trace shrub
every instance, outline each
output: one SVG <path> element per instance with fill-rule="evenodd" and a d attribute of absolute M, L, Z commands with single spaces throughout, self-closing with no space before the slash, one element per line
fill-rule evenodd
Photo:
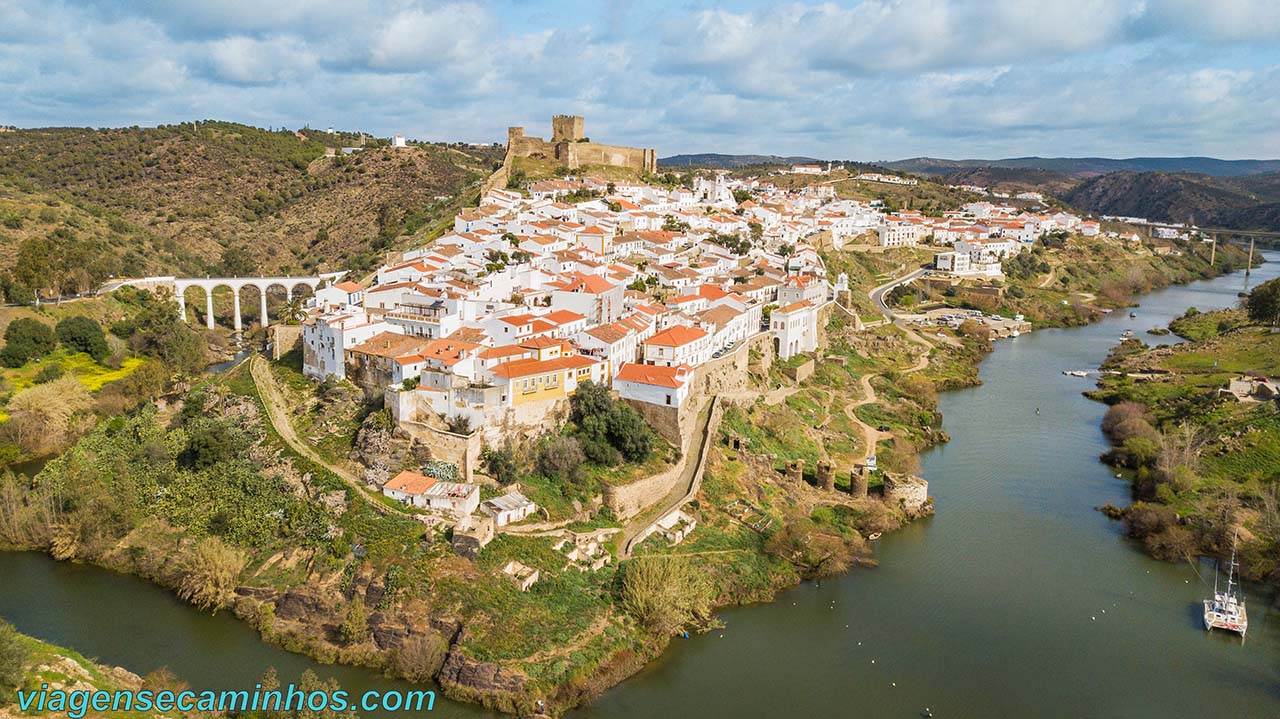
<path fill-rule="evenodd" d="M 29 652 L 15 628 L 7 622 L 0 620 L 0 699 L 4 699 L 7 691 L 21 684 L 25 677 L 25 667 Z"/>
<path fill-rule="evenodd" d="M 53 330 L 45 324 L 30 318 L 19 318 L 10 323 L 5 332 L 6 345 L 0 352 L 0 362 L 8 367 L 20 367 L 29 361 L 43 356 L 53 351 L 56 347 L 56 337 Z"/>
<path fill-rule="evenodd" d="M 501 483 L 507 483 L 513 480 L 518 476 L 519 468 L 515 453 L 510 447 L 495 448 L 486 446 L 481 454 L 481 459 L 487 473 Z"/>
<path fill-rule="evenodd" d="M 214 420 L 198 422 L 190 431 L 186 460 L 194 469 L 202 469 L 228 462 L 236 456 L 239 444 L 233 430 L 224 423 Z"/>
<path fill-rule="evenodd" d="M 110 351 L 101 326 L 91 318 L 80 316 L 63 319 L 56 327 L 56 335 L 64 347 L 74 352 L 83 352 L 89 354 L 95 361 L 100 363 L 109 355 Z"/>
<path fill-rule="evenodd" d="M 1109 408 L 1102 421 L 1101 427 L 1104 433 L 1116 443 L 1121 443 L 1133 434 L 1123 434 L 1122 426 L 1126 427 L 1129 432 L 1138 426 L 1132 423 L 1136 419 L 1149 425 L 1150 419 L 1146 407 L 1141 403 L 1129 401 L 1118 403 Z"/>
<path fill-rule="evenodd" d="M 624 568 L 620 594 L 620 605 L 649 631 L 658 637 L 670 637 L 688 626 L 705 623 L 710 618 L 713 590 L 705 575 L 683 560 L 670 557 L 643 557 L 627 562 Z"/>
<path fill-rule="evenodd" d="M 556 437 L 542 445 L 538 453 L 536 463 L 538 472 L 549 478 L 562 480 L 574 484 L 580 483 L 583 478 L 582 465 L 586 458 L 579 441 L 573 437 Z"/>
<path fill-rule="evenodd" d="M 64 367 L 59 363 L 53 363 L 45 364 L 32 380 L 36 384 L 44 384 L 59 379 L 64 375 L 65 371 Z"/>
<path fill-rule="evenodd" d="M 443 665 L 448 651 L 448 643 L 440 634 L 433 632 L 409 637 L 393 655 L 393 665 L 399 674 L 409 681 L 422 683 L 430 681 L 436 676 Z"/>
<path fill-rule="evenodd" d="M 344 619 L 339 628 L 339 635 L 344 644 L 357 644 L 364 641 L 368 637 L 369 629 L 367 615 L 364 603 L 360 598 L 355 598 L 348 605 Z"/>
<path fill-rule="evenodd" d="M 246 562 L 242 554 L 213 537 L 208 537 L 200 541 L 191 553 L 186 556 L 181 565 L 177 594 L 182 598 L 203 609 L 215 611 L 225 605 Z"/>

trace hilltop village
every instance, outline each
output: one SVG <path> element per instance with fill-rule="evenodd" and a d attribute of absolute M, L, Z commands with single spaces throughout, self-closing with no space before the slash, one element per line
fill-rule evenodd
<path fill-rule="evenodd" d="M 440 515 L 432 520 L 455 526 L 455 536 L 491 538 L 494 529 L 537 513 L 537 504 L 516 490 L 481 505 L 479 485 L 472 482 L 488 449 L 562 431 L 569 400 L 586 382 L 608 388 L 647 421 L 654 432 L 683 453 L 696 452 L 707 428 L 698 415 L 715 396 L 750 392 L 749 372 L 776 362 L 805 361 L 821 349 L 832 310 L 838 307 L 859 330 L 863 319 L 849 309 L 849 278 L 825 267 L 822 250 L 935 247 L 933 280 L 1001 279 L 1001 262 L 1031 250 L 1039 239 L 1055 231 L 1097 236 L 1100 224 L 1059 210 L 1040 214 L 980 200 L 932 215 L 907 209 L 887 210 L 882 201 L 838 199 L 834 182 L 820 179 L 790 190 L 770 175 L 736 178 L 725 172 L 699 172 L 679 182 L 614 178 L 566 169 L 565 174 L 486 190 L 477 204 L 456 214 L 450 231 L 380 267 L 364 284 L 348 280 L 318 290 L 310 302 L 300 336 L 303 374 L 317 381 L 349 381 L 389 409 L 398 430 L 426 447 L 451 481 L 414 472 L 367 472 L 365 479 L 391 498 Z M 501 177 L 509 174 L 513 157 L 538 156 L 569 162 L 578 156 L 567 152 L 581 140 L 582 118 L 555 117 L 552 143 L 528 137 L 514 127 Z M 603 501 L 623 520 L 645 512 L 676 487 L 680 472 L 670 473 L 655 487 L 635 492 L 607 489 Z M 615 165 L 648 170 L 652 151 L 613 147 Z M 915 179 L 865 172 L 857 180 L 910 186 Z M 808 164 L 779 174 L 828 176 L 832 169 Z M 911 511 L 924 507 L 924 480 L 913 479 Z M 678 504 L 648 528 L 681 521 Z M 874 447 L 868 447 L 861 466 L 876 470 Z"/>
<path fill-rule="evenodd" d="M 0 541 L 149 578 L 203 609 L 232 611 L 270 641 L 328 662 L 363 665 L 437 687 L 451 697 L 525 715 L 556 715 L 638 671 L 676 636 L 716 626 L 715 608 L 770 599 L 801 581 L 876 563 L 874 541 L 935 511 L 919 452 L 947 439 L 937 407 L 939 391 L 978 384 L 976 365 L 995 340 L 1040 326 L 1084 323 L 1156 285 L 1214 273 L 1240 260 L 1239 252 L 1185 238 L 1136 237 L 1130 224 L 1080 218 L 1049 197 L 994 197 L 871 168 L 801 165 L 725 170 L 657 167 L 655 150 L 593 143 L 580 116 L 556 116 L 548 141 L 511 127 L 500 164 L 497 146 L 434 215 L 339 271 L 280 277 L 242 276 L 272 271 L 243 261 L 219 276 L 117 278 L 92 298 L 19 310 L 33 335 L 8 377 L 31 385 L 15 394 L 16 426 L 28 427 L 50 389 L 74 394 L 101 422 L 64 423 L 65 442 L 32 481 L 18 477 L 0 484 Z M 84 331 L 106 325 L 113 339 L 85 347 L 121 357 L 120 371 L 91 398 L 81 376 L 44 381 L 43 355 L 66 357 Z M 314 157 L 306 172 L 412 170 L 426 154 L 454 152 L 393 138 L 389 143 Z M 41 345 L 36 317 L 93 311 L 99 319 L 73 322 Z M 266 351 L 229 356 L 234 343 L 261 343 Z M 230 361 L 207 372 L 218 352 Z"/>

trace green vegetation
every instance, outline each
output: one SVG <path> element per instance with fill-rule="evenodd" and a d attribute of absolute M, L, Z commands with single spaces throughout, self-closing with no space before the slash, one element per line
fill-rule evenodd
<path fill-rule="evenodd" d="M 57 339 L 53 330 L 49 326 L 34 319 L 21 318 L 11 322 L 5 332 L 5 346 L 0 352 L 0 363 L 7 367 L 19 367 L 30 361 L 44 356 L 53 351 L 57 344 Z"/>
<path fill-rule="evenodd" d="M 267 130 L 226 122 L 206 121 L 146 128 L 43 128 L 0 133 L 0 290 L 11 303 L 90 291 L 110 277 L 173 274 L 197 275 L 260 268 L 268 272 L 303 274 L 325 264 L 373 267 L 389 247 L 452 216 L 458 207 L 452 200 L 492 170 L 496 149 L 419 143 L 398 151 L 348 133 L 332 137 L 315 131 Z M 363 153 L 326 158 L 326 142 L 365 145 Z M 358 199 L 377 196 L 373 204 Z"/>
<path fill-rule="evenodd" d="M 0 620 L 0 702 L 6 701 L 11 690 L 21 684 L 25 678 L 26 664 L 30 652 L 28 647 L 14 627 L 7 622 Z"/>
<path fill-rule="evenodd" d="M 1229 550 L 1234 528 L 1242 526 L 1240 554 L 1244 577 L 1280 584 L 1280 410 L 1275 400 L 1238 400 L 1220 393 L 1233 378 L 1280 375 L 1280 336 L 1264 325 L 1251 324 L 1240 309 L 1203 313 L 1190 311 L 1173 325 L 1193 341 L 1168 348 L 1118 352 L 1105 365 L 1117 373 L 1105 376 L 1091 396 L 1111 404 L 1102 426 L 1114 446 L 1104 459 L 1131 471 L 1135 504 L 1123 512 L 1130 535 L 1140 539 L 1152 555 L 1176 561 L 1200 553 L 1220 556 Z"/>

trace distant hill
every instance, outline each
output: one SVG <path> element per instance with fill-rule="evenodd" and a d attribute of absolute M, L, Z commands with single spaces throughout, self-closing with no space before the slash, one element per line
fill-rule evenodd
<path fill-rule="evenodd" d="M 973 185 L 1003 192 L 1040 191 L 1058 195 L 1070 189 L 1079 183 L 1080 179 L 1062 173 L 1032 168 L 1013 168 L 986 166 L 970 168 L 953 169 L 939 175 L 930 175 L 937 181 L 954 185 Z"/>
<path fill-rule="evenodd" d="M 681 167 L 694 167 L 718 169 L 735 169 L 752 166 L 807 164 L 815 164 L 821 162 L 814 158 L 799 156 L 754 155 L 746 154 L 741 155 L 709 153 L 675 155 L 657 160 L 661 169 L 677 169 Z"/>
<path fill-rule="evenodd" d="M 1078 208 L 1101 214 L 1147 217 L 1154 220 L 1241 229 L 1280 230 L 1280 173 L 1230 177 L 1214 177 L 1204 174 L 1153 172 L 1118 172 L 1087 179 L 1061 195 L 1063 200 Z"/>
<path fill-rule="evenodd" d="M 1013 168 L 1044 170 L 1075 176 L 1086 176 L 1120 172 L 1188 172 L 1220 177 L 1232 177 L 1265 173 L 1280 172 L 1280 160 L 1225 160 L 1207 157 L 1141 157 L 1118 159 L 1089 157 L 1085 158 L 1051 158 L 1029 157 L 988 160 L 984 159 L 953 160 L 927 157 L 918 157 L 881 164 L 892 169 L 919 174 L 941 175 L 967 169 L 986 167 Z"/>
<path fill-rule="evenodd" d="M 261 129 L 233 123 L 206 121 L 148 128 L 41 128 L 0 133 L 0 282 L 54 294 L 92 288 L 106 276 L 161 273 L 238 274 L 310 271 L 371 266 L 397 238 L 453 213 L 452 200 L 484 178 L 501 158 L 498 150 L 460 145 L 415 145 L 401 149 L 353 134 Z M 355 154 L 326 157 L 326 147 L 362 145 L 366 148 Z"/>

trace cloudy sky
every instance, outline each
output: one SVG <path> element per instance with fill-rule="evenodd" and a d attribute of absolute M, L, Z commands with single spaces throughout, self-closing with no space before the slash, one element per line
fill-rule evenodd
<path fill-rule="evenodd" d="M 429 140 L 501 141 L 508 125 L 525 125 L 530 134 L 547 136 L 552 113 L 584 114 L 589 135 L 602 141 L 658 147 L 660 155 L 701 151 L 778 153 L 875 160 L 927 155 L 958 158 L 1032 155 L 1210 155 L 1228 158 L 1280 158 L 1280 0 L 871 0 L 845 3 L 585 1 L 581 2 L 375 0 L 0 0 L 0 125 L 152 125 L 211 117 L 273 127 L 336 127 Z"/>

